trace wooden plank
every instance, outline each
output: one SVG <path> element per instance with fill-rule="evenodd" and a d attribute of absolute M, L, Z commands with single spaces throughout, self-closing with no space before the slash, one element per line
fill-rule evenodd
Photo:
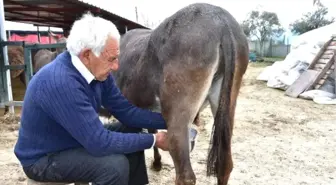
<path fill-rule="evenodd" d="M 325 75 L 320 79 L 327 79 L 329 75 L 330 74 L 325 73 Z"/>
<path fill-rule="evenodd" d="M 328 59 L 319 59 L 317 62 L 317 64 L 326 64 L 332 57 L 333 56 L 329 57 Z"/>
<path fill-rule="evenodd" d="M 315 67 L 311 70 L 320 71 L 324 68 L 316 67 Z"/>
<path fill-rule="evenodd" d="M 330 68 L 325 74 L 314 87 L 316 89 L 317 89 L 324 84 L 327 78 L 328 78 L 331 73 L 332 72 L 333 72 Z"/>
<path fill-rule="evenodd" d="M 320 79 L 318 82 L 319 85 L 323 85 L 325 83 L 326 79 Z"/>
<path fill-rule="evenodd" d="M 316 64 L 314 68 L 315 69 L 323 69 L 326 65 L 328 62 L 324 63 L 326 64 Z M 329 59 L 329 61 L 330 61 L 330 60 Z"/>
<path fill-rule="evenodd" d="M 336 57 L 334 57 L 326 64 L 325 64 L 324 68 L 320 71 L 319 71 L 317 76 L 316 77 L 314 81 L 313 79 L 313 83 L 308 86 L 306 90 L 307 91 L 312 89 L 314 84 L 316 84 L 321 78 L 321 77 L 325 75 L 325 74 L 330 68 L 333 64 L 334 62 L 334 58 Z"/>
<path fill-rule="evenodd" d="M 333 55 L 335 54 L 335 51 L 333 50 L 327 50 L 323 53 L 326 54 L 330 55 L 328 54 Z"/>
<path fill-rule="evenodd" d="M 332 41 L 332 37 L 331 39 L 327 41 L 316 55 L 313 60 L 308 67 L 308 69 L 312 69 L 313 67 L 324 53 L 325 53 L 325 51 L 331 42 Z"/>
<path fill-rule="evenodd" d="M 322 86 L 319 84 L 318 84 L 314 87 L 314 89 L 318 89 Z"/>
<path fill-rule="evenodd" d="M 333 54 L 334 53 L 330 54 L 325 53 L 321 56 L 320 60 L 323 59 L 328 59 L 332 58 Z"/>
<path fill-rule="evenodd" d="M 336 50 L 336 46 L 329 46 L 325 49 L 327 49 L 330 50 L 328 49 L 332 50 Z"/>
<path fill-rule="evenodd" d="M 292 97 L 298 98 L 297 97 L 303 92 L 304 92 L 307 87 L 312 85 L 312 84 L 316 78 L 318 76 L 319 72 L 314 70 L 309 69 L 307 70 L 301 74 L 299 78 L 286 90 L 285 95 Z"/>

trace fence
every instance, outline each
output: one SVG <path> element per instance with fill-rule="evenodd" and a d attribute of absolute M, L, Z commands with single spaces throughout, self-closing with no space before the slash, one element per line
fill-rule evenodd
<path fill-rule="evenodd" d="M 259 41 L 249 41 L 249 45 L 250 51 L 256 52 L 258 54 L 256 55 L 262 56 L 262 53 L 264 57 L 286 57 L 287 55 L 290 51 L 290 46 L 292 45 L 286 45 L 282 43 L 275 43 L 271 41 L 265 41 L 263 46 L 263 50 L 261 50 Z"/>

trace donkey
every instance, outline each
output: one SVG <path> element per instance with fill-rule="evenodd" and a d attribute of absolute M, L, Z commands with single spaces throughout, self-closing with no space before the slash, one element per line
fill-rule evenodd
<path fill-rule="evenodd" d="M 67 48 L 56 48 L 56 52 L 55 50 L 54 52 L 47 49 L 42 49 L 38 51 L 37 52 L 34 56 L 33 61 L 33 68 L 34 74 L 38 72 L 42 67 L 54 60 L 57 56 L 58 55 L 63 52 Z M 49 35 L 53 37 L 56 41 L 58 43 L 66 43 L 66 37 L 59 37 L 55 34 L 49 31 Z"/>
<path fill-rule="evenodd" d="M 34 74 L 40 70 L 43 66 L 49 63 L 56 58 L 56 56 L 65 50 L 65 48 L 57 48 L 55 52 L 46 49 L 34 50 L 31 51 L 31 55 L 33 59 L 32 62 L 33 70 L 33 74 Z M 8 56 L 10 64 L 24 64 L 24 51 L 22 46 L 9 46 L 8 49 Z M 15 73 L 11 72 L 11 73 L 13 77 L 11 78 L 15 78 L 19 76 L 21 82 L 26 86 L 27 86 L 26 81 L 26 77 L 24 71 L 25 70 L 16 70 L 19 71 Z M 53 37 L 56 41 L 58 43 L 65 43 L 67 38 L 63 37 L 59 38 L 58 36 L 53 33 L 49 31 L 49 35 Z M 9 111 L 9 107 L 5 105 L 4 115 L 8 113 Z"/>
<path fill-rule="evenodd" d="M 237 99 L 243 76 L 246 71 L 248 63 L 248 53 L 249 49 L 246 37 L 235 18 L 227 11 L 220 7 L 204 3 L 195 3 L 181 9 L 166 19 L 154 30 L 138 29 L 131 30 L 121 37 L 120 42 L 119 70 L 113 73 L 116 82 L 127 99 L 138 106 L 160 111 L 167 123 L 169 146 L 169 152 L 173 160 L 175 168 L 177 185 L 193 185 L 197 182 L 192 168 L 189 156 L 188 127 L 193 121 L 198 113 L 209 103 L 214 117 L 214 123 L 207 164 L 207 176 L 216 175 L 218 184 L 227 185 L 233 166 L 231 154 L 231 140 L 234 124 L 234 119 Z"/>
<path fill-rule="evenodd" d="M 120 43 L 120 48 L 121 52 L 126 53 L 130 52 L 132 59 L 124 60 L 120 63 L 120 69 L 116 72 L 111 72 L 116 82 L 116 84 L 119 88 L 124 96 L 133 104 L 136 106 L 152 110 L 152 111 L 161 112 L 159 102 L 157 99 L 153 104 L 152 97 L 142 96 L 143 97 L 136 96 L 132 96 L 137 92 L 132 92 L 132 90 L 136 91 L 138 89 L 127 89 L 127 84 L 134 79 L 132 78 L 127 79 L 127 75 L 128 76 L 132 75 L 133 71 L 131 68 L 135 67 L 134 63 L 138 57 L 139 58 L 144 51 L 145 46 L 146 48 L 147 41 L 144 41 L 143 33 L 147 34 L 151 32 L 150 30 L 146 29 L 134 29 L 129 32 L 127 32 L 127 36 L 123 35 Z M 153 147 L 154 155 L 154 160 L 152 164 L 152 168 L 156 171 L 160 171 L 162 167 L 161 158 L 158 148 L 155 146 Z M 103 108 L 100 108 L 100 116 L 108 118 L 112 116 L 110 113 Z M 194 118 L 193 124 L 200 127 L 199 111 Z M 157 133 L 157 129 L 148 129 L 148 133 Z M 134 76 L 135 78 L 145 75 L 146 71 L 141 71 L 145 74 L 137 74 L 140 76 Z M 146 86 L 151 87 L 156 84 L 146 84 Z M 132 45 L 131 48 L 125 48 L 128 44 Z M 137 40 L 136 44 L 134 46 L 133 44 Z M 148 71 L 155 72 L 157 71 L 151 71 L 149 68 Z M 145 83 L 151 83 L 149 80 Z M 147 90 L 142 91 L 144 94 Z M 208 105 L 205 103 L 204 107 Z M 130 51 L 127 49 L 133 49 Z M 150 96 L 150 94 L 147 95 Z"/>

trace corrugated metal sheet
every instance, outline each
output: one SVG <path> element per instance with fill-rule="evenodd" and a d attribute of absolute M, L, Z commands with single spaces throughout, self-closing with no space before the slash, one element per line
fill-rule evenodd
<path fill-rule="evenodd" d="M 11 21 L 24 23 L 33 24 L 41 26 L 47 26 L 63 28 L 68 29 L 76 19 L 82 15 L 85 11 L 90 11 L 94 14 L 97 14 L 101 17 L 111 21 L 116 25 L 121 33 L 125 32 L 127 26 L 127 30 L 138 28 L 148 28 L 140 24 L 113 13 L 102 6 L 97 5 L 92 3 L 92 1 L 84 0 L 43 0 L 45 1 L 27 0 L 24 1 L 20 0 L 13 0 L 9 1 L 4 1 L 5 8 L 5 16 L 6 20 Z"/>
<path fill-rule="evenodd" d="M 111 13 L 112 14 L 120 17 L 124 19 L 128 19 L 128 20 L 133 22 L 136 23 L 136 22 L 125 17 L 119 14 L 118 14 L 112 10 L 108 8 L 107 9 L 106 2 L 110 2 L 112 5 L 112 1 L 106 0 L 77 0 L 81 2 L 89 5 Z"/>
<path fill-rule="evenodd" d="M 130 22 L 128 23 L 133 24 L 140 28 L 144 28 L 151 29 L 147 27 L 146 27 L 143 25 L 131 20 L 124 17 L 122 17 L 122 16 L 112 12 L 113 11 L 109 10 L 106 8 L 104 6 L 101 2 L 102 1 L 97 0 L 91 1 L 93 0 L 75 0 L 80 2 L 83 3 L 84 3 L 90 6 L 98 8 L 104 11 L 108 12 L 114 16 L 118 17 L 119 19 L 123 19 L 125 21 Z M 110 0 L 111 4 L 113 3 Z"/>

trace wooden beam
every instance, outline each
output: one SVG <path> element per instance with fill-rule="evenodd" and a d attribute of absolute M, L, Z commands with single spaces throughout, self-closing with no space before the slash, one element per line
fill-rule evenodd
<path fill-rule="evenodd" d="M 308 69 L 310 69 L 314 66 L 324 53 L 327 47 L 328 47 L 332 40 L 332 38 L 326 42 L 317 54 L 313 60 L 308 67 Z"/>
<path fill-rule="evenodd" d="M 308 69 L 300 75 L 298 79 L 286 90 L 285 95 L 292 97 L 293 97 L 297 98 L 301 93 L 305 91 L 307 86 L 309 86 L 313 83 L 317 76 L 318 76 L 319 72 L 311 69 Z"/>
<path fill-rule="evenodd" d="M 84 11 L 85 11 L 85 9 L 77 8 L 57 8 L 47 7 L 49 8 L 43 7 L 5 7 L 5 11 L 8 12 L 19 11 L 30 12 L 34 12 L 38 11 L 43 12 L 57 13 L 62 12 L 67 12 L 80 13 Z"/>
<path fill-rule="evenodd" d="M 321 79 L 330 68 L 334 62 L 334 60 L 335 56 L 331 58 L 327 64 L 326 63 L 324 67 L 323 67 L 321 71 L 318 71 L 318 75 L 316 77 L 313 81 L 312 84 L 309 85 L 305 91 L 307 91 L 311 90 L 316 83 Z"/>

